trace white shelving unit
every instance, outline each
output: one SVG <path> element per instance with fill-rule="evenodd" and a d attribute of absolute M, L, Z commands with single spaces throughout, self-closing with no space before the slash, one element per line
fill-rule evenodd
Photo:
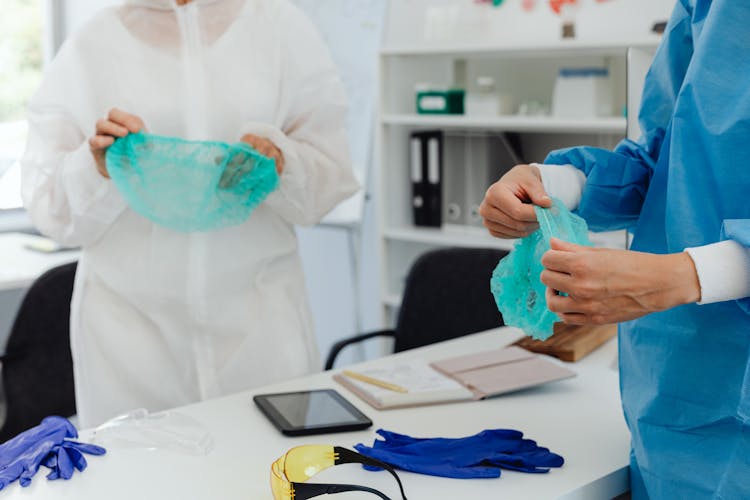
<path fill-rule="evenodd" d="M 491 237 L 486 230 L 476 227 L 472 227 L 446 224 L 441 228 L 431 228 L 410 226 L 398 228 L 390 228 L 385 231 L 384 238 L 389 240 L 439 246 L 456 246 L 459 241 L 460 246 L 474 248 L 496 248 L 504 250 L 511 250 L 516 240 L 501 240 Z"/>
<path fill-rule="evenodd" d="M 405 278 L 414 261 L 425 252 L 436 248 L 457 247 L 513 249 L 515 242 L 495 239 L 488 234 L 476 212 L 487 188 L 515 163 L 508 160 L 496 162 L 490 151 L 512 144 L 515 156 L 524 162 L 542 161 L 550 150 L 583 144 L 611 148 L 627 136 L 629 124 L 624 112 L 632 86 L 628 87 L 628 51 L 632 48 L 650 52 L 659 44 L 659 37 L 647 35 L 596 43 L 575 40 L 534 42 L 500 43 L 496 40 L 448 43 L 404 44 L 387 40 L 380 57 L 380 108 L 375 154 L 379 217 L 379 254 L 381 274 L 380 296 L 385 322 L 392 324 L 401 301 Z M 564 119 L 551 116 L 519 116 L 421 115 L 416 113 L 415 85 L 427 83 L 442 86 L 466 86 L 468 93 L 472 91 L 471 83 L 481 76 L 492 76 L 500 93 L 514 97 L 517 105 L 522 101 L 538 101 L 550 107 L 556 78 L 560 69 L 566 67 L 605 67 L 609 70 L 614 98 L 611 115 L 588 119 Z M 416 227 L 413 223 L 411 182 L 409 175 L 409 141 L 412 131 L 439 130 L 444 132 L 443 177 L 443 203 L 447 203 L 445 185 L 462 175 L 467 199 L 461 221 L 447 220 L 444 211 L 444 225 L 440 228 Z M 625 233 L 611 233 L 591 238 L 597 246 L 625 247 Z M 413 39 L 413 34 L 406 34 L 406 20 L 393 18 L 391 22 L 403 25 L 403 37 Z"/>
<path fill-rule="evenodd" d="M 599 134 L 619 134 L 624 136 L 627 126 L 627 119 L 623 117 L 608 117 L 584 120 L 564 119 L 551 117 L 507 116 L 490 117 L 461 115 L 457 116 L 442 116 L 410 114 L 388 114 L 383 116 L 381 121 L 384 125 L 401 126 L 415 128 L 433 128 L 451 131 L 455 130 L 505 132 L 568 133 Z"/>
<path fill-rule="evenodd" d="M 661 39 L 658 35 L 649 35 L 635 39 L 626 39 L 595 42 L 574 39 L 543 43 L 457 43 L 453 44 L 443 43 L 436 43 L 420 45 L 401 45 L 387 46 L 382 49 L 381 54 L 386 57 L 434 56 L 439 57 L 453 56 L 470 57 L 508 58 L 529 57 L 541 57 L 546 58 L 552 55 L 558 56 L 607 55 L 620 51 L 624 47 L 644 49 L 650 49 L 658 45 Z"/>

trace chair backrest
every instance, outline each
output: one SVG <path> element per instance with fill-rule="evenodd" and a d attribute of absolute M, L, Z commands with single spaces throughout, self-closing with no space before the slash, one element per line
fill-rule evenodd
<path fill-rule="evenodd" d="M 7 343 L 6 352 L 2 362 L 2 379 L 7 407 L 6 418 L 0 433 L 0 443 L 31 427 L 39 424 L 44 417 L 51 415 L 70 417 L 76 413 L 72 362 L 69 337 L 70 306 L 77 263 L 72 263 L 49 270 L 34 282 L 24 298 L 18 312 Z"/>
<path fill-rule="evenodd" d="M 498 262 L 507 252 L 495 249 L 448 248 L 429 252 L 421 256 L 412 267 L 408 276 L 396 327 L 395 351 L 398 352 L 502 326 L 503 321 L 490 290 L 491 275 Z"/>

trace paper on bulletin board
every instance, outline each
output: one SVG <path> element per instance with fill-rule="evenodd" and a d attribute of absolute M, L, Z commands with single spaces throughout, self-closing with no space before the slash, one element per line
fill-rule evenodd
<path fill-rule="evenodd" d="M 516 48 L 553 46 L 571 41 L 562 38 L 562 19 L 550 7 L 549 0 L 539 0 L 533 9 L 528 9 L 529 4 L 516 0 L 506 0 L 497 8 L 467 0 L 390 0 L 391 5 L 384 44 L 385 48 L 488 46 Z M 668 20 L 674 7 L 675 0 L 615 0 L 603 2 L 592 0 L 579 0 L 580 5 L 576 17 L 576 38 L 574 43 L 586 44 L 641 45 L 658 43 L 659 39 L 651 30 L 655 22 Z"/>
<path fill-rule="evenodd" d="M 349 98 L 348 132 L 352 160 L 355 174 L 363 188 L 358 194 L 341 204 L 325 219 L 324 223 L 339 225 L 349 225 L 358 223 L 362 220 L 368 172 L 372 161 L 373 136 L 378 89 L 378 60 L 386 14 L 387 0 L 293 0 L 313 21 L 328 44 L 334 61 L 338 67 Z"/>

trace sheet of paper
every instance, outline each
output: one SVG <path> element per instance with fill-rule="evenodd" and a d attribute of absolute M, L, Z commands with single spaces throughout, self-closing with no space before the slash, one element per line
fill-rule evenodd
<path fill-rule="evenodd" d="M 384 388 L 341 374 L 340 378 L 345 379 L 346 383 L 356 389 L 360 396 L 374 401 L 377 408 L 384 408 L 410 406 L 425 404 L 470 400 L 474 398 L 474 393 L 459 383 L 431 368 L 425 360 L 414 360 L 407 363 L 402 363 L 354 371 L 361 374 L 400 386 L 408 390 L 406 394 Z"/>
<path fill-rule="evenodd" d="M 447 391 L 457 389 L 463 389 L 463 386 L 454 380 L 449 378 L 430 367 L 426 361 L 422 360 L 416 360 L 411 362 L 382 367 L 363 370 L 357 370 L 358 373 L 404 387 L 411 393 L 435 391 Z M 387 389 L 382 389 L 388 392 L 394 392 Z M 377 389 L 381 388 L 369 385 Z"/>

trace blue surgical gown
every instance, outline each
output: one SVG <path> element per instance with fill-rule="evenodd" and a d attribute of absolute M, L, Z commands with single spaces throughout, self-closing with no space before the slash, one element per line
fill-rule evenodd
<path fill-rule="evenodd" d="M 640 119 L 644 135 L 640 142 L 624 141 L 613 151 L 584 147 L 552 152 L 545 163 L 574 165 L 588 176 L 579 211 L 596 231 L 627 228 L 634 232 L 633 250 L 661 254 L 681 252 L 686 248 L 731 239 L 750 247 L 750 0 L 679 0 L 646 81 Z M 750 499 L 750 299 L 707 305 L 686 305 L 620 325 L 620 362 L 623 408 L 632 437 L 631 476 L 634 498 L 675 499 Z"/>

